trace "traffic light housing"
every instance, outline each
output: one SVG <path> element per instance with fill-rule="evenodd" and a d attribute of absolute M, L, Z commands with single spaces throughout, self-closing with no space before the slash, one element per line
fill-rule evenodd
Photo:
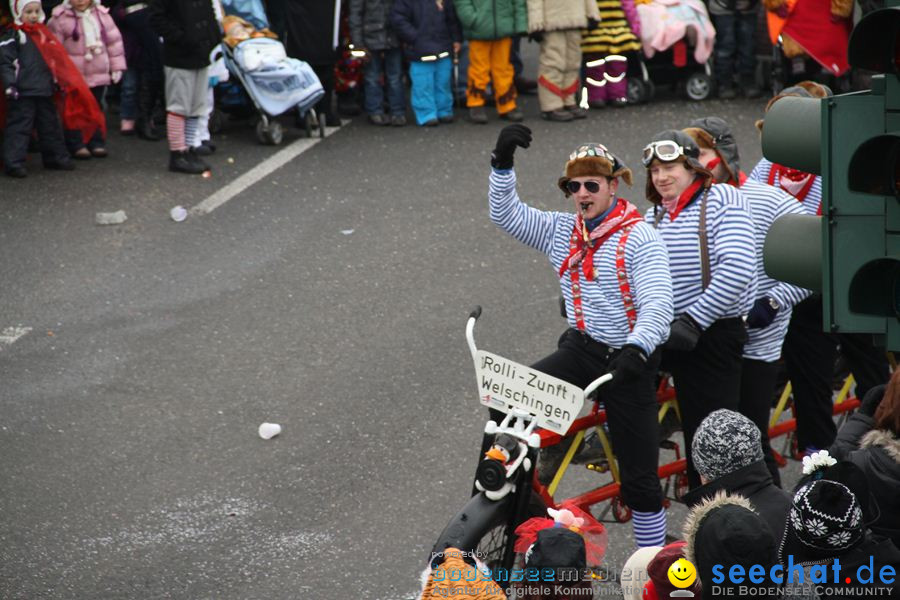
<path fill-rule="evenodd" d="M 822 175 L 823 194 L 822 215 L 817 227 L 811 225 L 813 217 L 804 217 L 805 228 L 796 224 L 791 229 L 773 227 L 766 241 L 766 269 L 773 277 L 801 285 L 817 279 L 823 296 L 823 327 L 825 331 L 875 333 L 890 351 L 900 349 L 900 166 L 900 6 L 874 11 L 861 20 L 851 34 L 848 55 L 851 66 L 876 72 L 870 90 L 819 99 L 785 97 L 775 102 L 767 114 L 763 132 L 763 154 L 774 162 Z M 808 249 L 820 243 L 820 266 L 815 269 L 814 259 Z M 794 260 L 787 252 L 798 255 Z"/>

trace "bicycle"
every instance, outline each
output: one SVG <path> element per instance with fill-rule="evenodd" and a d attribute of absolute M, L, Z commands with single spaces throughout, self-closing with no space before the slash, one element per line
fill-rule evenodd
<path fill-rule="evenodd" d="M 469 314 L 466 327 L 466 338 L 479 378 L 480 403 L 507 414 L 500 424 L 489 419 L 484 430 L 486 436 L 493 436 L 491 450 L 479 460 L 474 494 L 440 534 L 431 552 L 432 563 L 448 548 L 456 548 L 478 558 L 495 574 L 508 574 L 517 563 L 514 548 L 516 527 L 531 517 L 546 516 L 546 509 L 572 504 L 590 514 L 591 507 L 608 500 L 610 504 L 600 516 L 601 521 L 610 510 L 615 522 L 624 523 L 631 519 L 631 511 L 621 499 L 618 466 L 605 428 L 606 412 L 591 397 L 594 391 L 614 377 L 613 373 L 604 374 L 583 390 L 572 385 L 495 354 L 477 349 L 474 338 L 474 327 L 482 312 L 480 305 Z M 612 481 L 565 499 L 556 499 L 559 483 L 573 461 L 587 430 L 596 431 L 606 458 L 585 465 L 591 472 L 610 473 Z M 675 460 L 658 466 L 658 476 L 664 483 L 664 505 L 667 509 L 672 500 L 679 501 L 688 490 L 686 462 L 678 444 L 666 434 L 660 441 L 660 447 L 674 452 Z M 534 476 L 539 450 L 562 442 L 564 437 L 573 439 L 550 483 L 544 487 Z M 551 401 L 538 405 L 519 396 L 518 408 L 507 409 L 507 405 L 521 389 L 500 383 L 498 376 L 507 380 L 531 382 L 531 390 L 541 388 L 568 402 L 557 404 Z M 676 392 L 669 376 L 662 373 L 657 389 L 658 419 L 664 424 L 671 414 L 681 421 Z M 787 385 L 770 422 L 770 439 L 795 432 L 796 417 L 779 422 L 791 393 Z M 846 379 L 833 411 L 846 417 L 860 402 L 849 395 L 851 376 Z M 588 399 L 594 403 L 586 416 L 578 417 Z M 776 452 L 779 465 L 784 466 L 786 460 Z M 495 399 L 494 394 L 507 396 L 506 400 Z M 549 403 L 550 410 L 539 411 Z"/>

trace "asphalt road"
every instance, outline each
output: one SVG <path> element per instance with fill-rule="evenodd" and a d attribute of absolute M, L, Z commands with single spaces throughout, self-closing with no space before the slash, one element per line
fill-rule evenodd
<path fill-rule="evenodd" d="M 257 145 L 246 122 L 228 122 L 209 179 L 167 173 L 165 141 L 154 144 L 110 134 L 110 159 L 81 164 L 75 173 L 44 172 L 34 163 L 29 179 L 0 181 L 0 331 L 16 327 L 0 348 L 0 599 L 404 599 L 414 596 L 424 558 L 442 527 L 467 498 L 484 418 L 462 329 L 473 304 L 485 307 L 476 335 L 481 346 L 527 364 L 550 351 L 565 325 L 558 315 L 556 278 L 543 257 L 502 234 L 488 220 L 486 194 L 489 155 L 501 123 L 477 126 L 462 122 L 437 128 L 374 128 L 359 118 L 212 212 L 176 224 L 167 216 L 173 205 L 193 206 L 278 151 Z M 531 204 L 548 209 L 567 209 L 555 184 L 569 151 L 585 140 L 605 142 L 635 170 L 636 184 L 625 195 L 643 208 L 644 179 L 638 153 L 652 133 L 707 115 L 720 115 L 734 125 L 747 172 L 761 156 L 754 123 L 765 100 L 691 103 L 664 94 L 654 104 L 593 112 L 587 121 L 556 125 L 540 120 L 533 96 L 523 102 L 535 144 L 515 157 L 521 196 Z M 632 548 L 630 526 L 610 525 L 609 567 L 616 571 Z M 125 210 L 129 220 L 118 226 L 95 226 L 95 212 Z M 257 426 L 265 420 L 282 424 L 284 433 L 268 442 L 257 437 Z M 669 531 L 678 536 L 683 512 L 673 507 Z"/>

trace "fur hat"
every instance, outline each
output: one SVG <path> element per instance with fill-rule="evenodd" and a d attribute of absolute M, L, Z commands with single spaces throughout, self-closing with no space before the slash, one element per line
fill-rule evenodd
<path fill-rule="evenodd" d="M 643 588 L 649 578 L 648 573 L 648 566 L 654 559 L 654 557 L 664 548 L 657 546 L 641 547 L 633 553 L 626 561 L 620 574 L 619 581 L 622 588 L 623 595 L 626 600 L 642 600 L 643 596 Z"/>
<path fill-rule="evenodd" d="M 699 162 L 698 157 L 700 152 L 697 144 L 692 137 L 680 130 L 665 130 L 653 136 L 650 143 L 661 141 L 673 141 L 684 149 L 684 153 L 674 161 L 683 162 L 689 170 L 693 170 L 698 175 L 705 178 L 707 187 L 713 183 L 712 173 Z M 660 204 L 662 199 L 652 182 L 650 174 L 651 163 L 647 166 L 647 175 L 645 193 L 647 200 L 655 205 Z M 658 158 L 654 155 L 653 160 L 657 162 Z"/>
<path fill-rule="evenodd" d="M 587 143 L 580 146 L 570 154 L 569 158 L 565 165 L 563 175 L 558 181 L 559 187 L 568 197 L 569 193 L 565 186 L 569 180 L 575 177 L 592 175 L 609 178 L 616 178 L 621 177 L 627 185 L 632 186 L 632 172 L 619 158 L 614 155 L 604 146 L 598 143 Z"/>
<path fill-rule="evenodd" d="M 843 554 L 865 540 L 865 526 L 862 510 L 856 497 L 847 486 L 837 482 L 821 479 L 803 485 L 794 495 L 788 521 L 779 551 L 779 560 L 786 565 L 788 556 L 792 555 L 794 564 L 811 560 L 828 559 Z"/>
<path fill-rule="evenodd" d="M 772 531 L 766 522 L 755 512 L 748 499 L 735 495 L 729 495 L 721 491 L 713 498 L 705 500 L 691 510 L 684 524 L 684 537 L 687 543 L 684 550 L 685 558 L 695 566 L 701 583 L 703 598 L 714 598 L 711 581 L 713 567 L 717 564 L 725 565 L 727 570 L 732 565 L 750 566 L 759 563 L 767 569 L 776 562 L 776 543 Z M 721 585 L 728 587 L 727 581 Z M 756 597 L 769 597 L 764 594 Z"/>
<path fill-rule="evenodd" d="M 761 435 L 758 427 L 744 415 L 727 409 L 718 409 L 707 416 L 696 431 L 692 441 L 691 454 L 694 466 L 698 473 L 710 481 L 716 480 L 764 458 L 761 446 Z"/>
<path fill-rule="evenodd" d="M 779 93 L 774 96 L 768 101 L 764 112 L 768 112 L 774 103 L 781 98 L 789 96 L 808 98 L 819 98 L 830 97 L 834 94 L 829 87 L 809 80 L 805 80 L 784 89 Z M 755 124 L 758 130 L 762 131 L 764 124 L 764 119 L 758 119 Z"/>
<path fill-rule="evenodd" d="M 737 181 L 740 172 L 739 155 L 737 144 L 731 129 L 726 121 L 718 117 L 713 116 L 693 120 L 684 131 L 694 139 L 700 147 L 714 150 L 723 163 L 729 173 L 731 179 Z"/>

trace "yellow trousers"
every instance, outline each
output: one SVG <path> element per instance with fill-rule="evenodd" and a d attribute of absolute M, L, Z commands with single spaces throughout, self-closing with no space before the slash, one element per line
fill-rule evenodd
<path fill-rule="evenodd" d="M 514 76 L 514 69 L 510 60 L 511 38 L 507 37 L 497 40 L 473 40 L 469 42 L 469 61 L 467 95 L 467 107 L 484 106 L 487 86 L 492 80 L 497 109 L 499 114 L 504 114 L 516 108 L 516 90 L 513 84 Z"/>

